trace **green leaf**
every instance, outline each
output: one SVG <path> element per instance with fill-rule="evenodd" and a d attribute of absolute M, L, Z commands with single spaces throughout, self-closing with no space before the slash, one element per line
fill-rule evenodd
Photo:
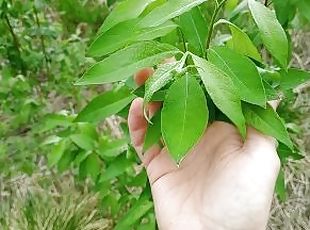
<path fill-rule="evenodd" d="M 286 199 L 287 195 L 285 181 L 285 177 L 284 173 L 283 168 L 281 168 L 277 179 L 276 184 L 275 190 L 278 197 L 280 201 L 284 202 Z"/>
<path fill-rule="evenodd" d="M 81 163 L 79 169 L 79 176 L 82 178 L 84 178 L 89 175 L 92 179 L 95 182 L 100 171 L 100 160 L 98 156 L 94 153 L 93 153 L 89 155 L 88 155 L 86 159 L 82 162 Z"/>
<path fill-rule="evenodd" d="M 128 160 L 124 154 L 123 154 L 119 156 L 115 158 L 115 159 L 108 167 L 100 178 L 100 182 L 104 182 L 113 179 L 118 176 L 122 174 L 131 166 L 131 162 Z"/>
<path fill-rule="evenodd" d="M 57 167 L 59 172 L 63 172 L 68 169 L 69 169 L 71 164 L 74 160 L 76 156 L 76 152 L 72 151 L 66 151 L 62 156 L 62 157 L 58 162 Z"/>
<path fill-rule="evenodd" d="M 148 42 L 143 42 L 132 45 L 122 50 L 116 52 L 105 59 L 97 63 L 90 68 L 86 72 L 83 76 L 76 84 L 79 85 L 100 84 L 109 83 L 126 80 L 130 76 L 135 73 L 139 70 L 146 67 L 150 67 L 155 65 L 159 63 L 165 59 L 173 56 L 181 52 L 178 49 L 172 46 L 167 44 L 163 44 L 153 41 L 146 41 Z"/>
<path fill-rule="evenodd" d="M 292 0 L 273 0 L 272 2 L 275 10 L 276 12 L 277 18 L 281 24 L 282 25 L 284 26 L 288 24 L 287 23 L 293 19 L 296 13 L 296 8 L 295 4 L 290 1 Z M 298 0 L 298 2 L 301 2 L 303 0 Z"/>
<path fill-rule="evenodd" d="M 156 0 L 127 0 L 118 4 L 105 20 L 98 32 L 99 33 L 103 33 L 107 31 L 119 23 L 122 22 L 133 19 L 137 18 L 145 9 L 149 4 L 155 1 Z"/>
<path fill-rule="evenodd" d="M 237 126 L 242 136 L 245 137 L 246 131 L 245 120 L 242 111 L 241 104 L 241 100 L 238 92 L 231 78 L 224 72 L 211 63 L 197 56 L 193 55 L 192 56 L 198 72 L 206 88 L 206 89 L 215 105 Z"/>
<path fill-rule="evenodd" d="M 149 150 L 148 149 L 159 141 L 161 136 L 161 111 L 160 111 L 155 114 L 155 115 L 151 120 L 152 123 L 149 123 L 145 137 L 143 149 L 145 150 Z"/>
<path fill-rule="evenodd" d="M 279 145 L 277 149 L 278 154 L 280 159 L 282 163 L 282 164 L 286 163 L 289 158 L 290 160 L 290 158 L 294 160 L 300 160 L 304 158 L 304 156 L 303 156 L 298 152 L 296 148 L 295 148 L 292 150 L 285 145 L 281 143 L 279 143 Z"/>
<path fill-rule="evenodd" d="M 135 205 L 125 214 L 117 224 L 114 229 L 117 230 L 129 229 L 142 217 L 153 207 L 153 203 L 150 201 L 143 199 L 138 201 L 137 201 Z"/>
<path fill-rule="evenodd" d="M 156 8 L 165 3 L 166 3 L 167 0 L 156 0 L 150 4 L 143 12 L 140 16 L 141 17 L 143 17 L 148 14 Z"/>
<path fill-rule="evenodd" d="M 152 40 L 156 38 L 164 36 L 174 30 L 177 26 L 174 22 L 168 21 L 156 27 L 144 28 L 140 28 L 136 25 L 137 23 L 137 19 L 133 20 L 120 23 L 105 33 L 99 35 L 91 45 L 87 53 L 91 56 L 103 56 L 116 51 L 135 42 L 142 41 Z"/>
<path fill-rule="evenodd" d="M 259 62 L 263 62 L 262 61 L 261 57 L 257 49 L 247 34 L 234 24 L 224 19 L 220 19 L 217 23 L 218 24 L 223 23 L 228 25 L 230 29 L 232 35 L 232 39 L 227 42 L 227 46 L 232 49 L 239 53 L 247 56 L 250 57 Z"/>
<path fill-rule="evenodd" d="M 65 140 L 60 141 L 53 149 L 48 155 L 48 165 L 51 167 L 58 163 L 58 162 L 62 157 L 67 147 L 68 141 L 64 139 Z"/>
<path fill-rule="evenodd" d="M 141 27 L 152 27 L 157 26 L 188 11 L 197 6 L 208 0 L 170 0 L 168 1 L 162 5 L 156 8 L 143 18 L 139 23 Z"/>
<path fill-rule="evenodd" d="M 96 140 L 98 139 L 97 125 L 92 123 L 88 123 L 84 122 L 85 123 L 79 123 L 77 124 L 79 133 L 81 133 L 85 135 L 88 135 L 91 139 Z"/>
<path fill-rule="evenodd" d="M 118 89 L 104 93 L 93 99 L 79 114 L 75 120 L 75 122 L 97 122 L 101 121 L 110 116 L 117 113 L 127 106 L 135 97 L 131 94 L 128 88 L 124 86 Z"/>
<path fill-rule="evenodd" d="M 208 112 L 206 98 L 202 89 L 194 77 L 186 75 L 174 82 L 169 89 L 162 109 L 162 130 L 163 138 L 172 157 L 179 163 L 192 147 L 198 142 L 204 131 L 208 122 Z"/>
<path fill-rule="evenodd" d="M 189 51 L 191 51 L 199 56 L 204 56 L 205 52 L 205 45 L 208 32 L 208 25 L 204 17 L 199 8 L 200 7 L 196 7 L 187 12 L 180 16 L 180 26 L 182 30 L 184 37 L 188 42 L 189 46 Z"/>
<path fill-rule="evenodd" d="M 283 68 L 287 68 L 289 51 L 288 40 L 285 32 L 278 21 L 274 12 L 266 7 L 261 3 L 254 0 L 249 0 L 248 3 L 251 13 L 259 29 L 262 40 L 264 44 L 268 50 L 280 64 Z"/>
<path fill-rule="evenodd" d="M 264 107 L 266 106 L 266 99 L 265 92 L 263 86 L 261 77 L 254 63 L 248 58 L 225 47 L 214 47 L 208 51 L 208 60 L 220 69 L 230 76 L 239 92 L 241 99 L 244 101 Z"/>
<path fill-rule="evenodd" d="M 289 90 L 293 89 L 302 84 L 308 81 L 310 81 L 310 73 L 305 71 L 293 68 L 289 69 L 288 72 L 282 71 L 281 72 L 281 79 L 280 86 L 282 90 Z"/>
<path fill-rule="evenodd" d="M 277 71 L 273 69 L 270 70 L 266 69 L 258 68 L 258 70 L 263 80 L 264 80 L 274 87 L 275 87 L 279 86 L 281 78 L 281 74 Z"/>
<path fill-rule="evenodd" d="M 267 81 L 263 80 L 263 84 L 264 86 L 267 99 L 267 101 L 276 100 L 280 99 L 278 94 L 277 92 Z"/>
<path fill-rule="evenodd" d="M 61 114 L 49 114 L 44 117 L 42 122 L 41 123 L 39 128 L 40 130 L 40 132 L 45 132 L 61 126 L 63 127 L 67 127 L 72 125 L 72 117 Z"/>
<path fill-rule="evenodd" d="M 299 11 L 301 15 L 303 15 L 310 23 L 310 13 L 309 15 L 310 9 L 310 4 L 309 0 L 298 0 L 296 3 Z"/>
<path fill-rule="evenodd" d="M 171 63 L 167 63 L 160 65 L 159 66 L 151 77 L 146 81 L 145 85 L 145 89 L 144 102 L 147 103 L 150 101 L 155 93 L 170 82 L 173 77 L 173 74 L 178 71 L 183 67 L 185 60 L 186 59 L 184 59 L 177 62 Z"/>
<path fill-rule="evenodd" d="M 102 139 L 99 144 L 98 151 L 101 157 L 109 157 L 109 158 L 113 157 L 113 158 L 126 151 L 128 146 L 127 139 L 123 138 L 125 139 L 110 140 Z"/>
<path fill-rule="evenodd" d="M 248 125 L 253 127 L 264 134 L 275 138 L 287 146 L 291 149 L 293 149 L 293 144 L 286 129 L 286 128 L 278 114 L 274 111 L 272 107 L 268 105 L 266 109 L 257 106 L 244 103 L 243 106 L 243 111 Z"/>
<path fill-rule="evenodd" d="M 87 135 L 82 133 L 83 134 L 74 134 L 70 136 L 70 138 L 74 144 L 75 144 L 79 147 L 85 150 L 93 150 L 94 148 L 95 140 L 91 138 L 91 137 Z"/>

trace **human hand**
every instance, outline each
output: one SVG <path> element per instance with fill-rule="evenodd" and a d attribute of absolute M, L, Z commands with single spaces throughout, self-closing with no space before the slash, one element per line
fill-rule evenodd
<path fill-rule="evenodd" d="M 276 150 L 276 143 L 274 139 L 263 135 L 254 129 L 248 127 L 246 140 L 243 142 L 238 131 L 233 125 L 223 122 L 215 122 L 208 127 L 198 144 L 194 147 L 178 167 L 169 155 L 167 148 L 155 145 L 143 153 L 142 149 L 147 126 L 143 113 L 143 99 L 137 98 L 132 103 L 128 119 L 131 139 L 134 146 L 147 171 L 154 201 L 155 211 L 159 229 L 168 230 L 178 230 L 189 229 L 198 230 L 202 229 L 219 230 L 225 229 L 248 230 L 256 230 L 266 229 L 275 184 L 280 166 L 280 162 Z M 136 74 L 136 81 L 139 85 L 143 84 L 151 73 L 152 69 L 145 69 Z M 160 103 L 150 103 L 149 108 L 150 115 L 160 108 Z"/>

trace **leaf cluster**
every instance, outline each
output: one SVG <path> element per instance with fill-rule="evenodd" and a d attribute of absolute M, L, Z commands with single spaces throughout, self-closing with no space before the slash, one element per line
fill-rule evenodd
<path fill-rule="evenodd" d="M 278 99 L 288 91 L 309 79 L 309 73 L 291 68 L 289 64 L 290 59 L 289 50 L 289 40 L 286 32 L 279 22 L 273 10 L 254 0 L 249 0 L 246 9 L 260 42 L 259 45 L 241 28 L 231 18 L 224 19 L 219 16 L 226 1 L 216 2 L 214 12 L 210 22 L 206 20 L 205 16 L 202 12 L 206 3 L 202 0 L 190 1 L 186 0 L 178 1 L 171 0 L 162 2 L 156 1 L 136 0 L 138 1 L 125 1 L 117 5 L 102 25 L 88 51 L 89 55 L 99 58 L 99 61 L 87 70 L 77 84 L 81 85 L 115 83 L 124 84 L 121 89 L 129 87 L 135 95 L 144 97 L 145 104 L 154 101 L 162 101 L 162 108 L 150 123 L 146 138 L 145 149 L 157 142 L 163 141 L 172 157 L 179 163 L 199 140 L 209 123 L 223 118 L 237 127 L 242 137 L 246 138 L 246 126 L 252 126 L 263 133 L 274 137 L 289 149 L 294 150 L 294 146 L 286 129 L 283 119 L 269 106 L 268 101 Z M 120 110 L 125 108 L 134 97 L 128 93 L 125 104 L 121 104 L 123 97 L 115 98 L 108 102 L 108 92 L 92 101 L 81 113 L 77 119 L 81 121 L 91 121 L 95 122 L 106 117 L 106 112 L 111 116 L 110 106 L 116 107 Z M 147 81 L 144 87 L 137 88 L 128 84 L 134 73 L 145 67 L 155 67 L 155 72 Z M 214 35 L 216 29 L 227 28 L 230 32 L 229 37 L 221 44 L 216 44 L 217 39 Z M 260 44 L 268 51 L 268 60 L 263 59 L 260 52 Z M 161 64 L 165 59 L 173 57 L 177 60 L 173 63 Z M 276 81 L 271 75 L 275 73 L 281 77 Z M 92 113 L 85 118 L 80 118 L 87 113 Z M 170 41 L 166 43 L 168 36 Z M 92 115 L 96 116 L 95 120 Z"/>

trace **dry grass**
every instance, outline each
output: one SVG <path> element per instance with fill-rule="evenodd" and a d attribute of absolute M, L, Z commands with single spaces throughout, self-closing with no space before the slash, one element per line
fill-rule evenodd
<path fill-rule="evenodd" d="M 297 110 L 300 115 L 300 120 L 296 122 L 301 126 L 302 130 L 300 134 L 296 139 L 297 142 L 301 147 L 305 157 L 303 160 L 297 162 L 291 161 L 285 166 L 286 183 L 288 192 L 288 197 L 285 203 L 280 203 L 278 199 L 274 198 L 274 204 L 271 212 L 271 216 L 268 229 L 299 230 L 310 230 L 310 84 L 306 84 L 295 90 L 298 94 L 296 102 L 292 106 L 293 110 Z M 298 33 L 294 35 L 294 60 L 292 64 L 294 66 L 309 70 L 310 68 L 310 32 L 306 33 Z"/>

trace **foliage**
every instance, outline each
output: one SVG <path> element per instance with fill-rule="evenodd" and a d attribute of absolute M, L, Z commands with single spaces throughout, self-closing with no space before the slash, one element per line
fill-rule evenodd
<path fill-rule="evenodd" d="M 288 39 L 284 30 L 278 21 L 274 12 L 263 4 L 253 0 L 249 0 L 248 9 L 252 17 L 252 24 L 257 24 L 255 29 L 260 39 L 260 44 L 264 45 L 273 58 L 269 57 L 269 65 L 261 61 L 253 62 L 250 57 L 256 57 L 261 60 L 251 40 L 232 22 L 222 20 L 220 21 L 228 24 L 232 30 L 237 31 L 238 43 L 243 43 L 243 38 L 248 45 L 249 50 L 237 48 L 234 51 L 235 46 L 228 45 L 229 48 L 215 45 L 210 49 L 210 44 L 214 28 L 219 12 L 224 5 L 226 1 L 216 2 L 214 13 L 211 19 L 208 31 L 204 31 L 201 26 L 207 24 L 198 6 L 205 1 L 168 1 L 144 14 L 142 9 L 133 16 L 139 17 L 133 21 L 113 13 L 107 17 L 107 22 L 103 23 L 96 38 L 91 46 L 89 55 L 102 57 L 99 62 L 91 67 L 77 83 L 82 85 L 107 83 L 123 81 L 139 69 L 149 66 L 155 66 L 166 57 L 173 56 L 179 56 L 188 62 L 178 65 L 159 66 L 154 75 L 156 80 L 150 80 L 145 89 L 145 97 L 148 101 L 152 101 L 151 96 L 167 84 L 171 85 L 167 90 L 161 117 L 161 127 L 164 141 L 175 160 L 179 162 L 185 155 L 198 141 L 208 121 L 208 108 L 206 102 L 201 103 L 197 92 L 206 91 L 206 95 L 216 107 L 210 109 L 217 109 L 237 126 L 242 136 L 246 136 L 245 123 L 249 124 L 266 134 L 271 134 L 281 142 L 293 150 L 293 146 L 282 120 L 266 106 L 267 98 L 263 84 L 264 76 L 259 75 L 258 68 L 265 70 L 272 67 L 277 69 L 284 75 L 288 71 L 289 51 Z M 182 50 L 164 43 L 141 41 L 138 37 L 144 37 L 144 40 L 152 40 L 167 35 L 177 27 L 158 33 L 165 24 L 179 15 L 181 20 L 176 20 L 179 25 L 180 36 L 175 38 L 174 45 L 181 41 L 184 46 Z M 113 43 L 115 53 L 107 56 L 113 50 L 105 51 L 110 43 L 109 33 L 115 37 L 119 36 L 122 41 L 128 25 L 134 30 L 135 38 L 129 35 L 130 39 L 126 48 L 118 47 Z M 199 87 L 194 90 L 190 90 L 191 85 L 196 83 L 187 78 L 195 78 L 197 74 L 204 86 Z M 131 11 L 130 5 L 132 1 L 125 1 L 116 7 L 115 12 L 121 7 L 128 7 L 127 11 Z M 272 88 L 276 91 L 286 84 L 287 77 L 281 77 L 280 85 Z M 270 132 L 270 126 L 264 124 L 270 122 L 275 122 L 279 125 Z M 153 36 L 144 36 L 144 31 L 156 31 Z M 180 117 L 180 123 L 176 124 L 170 118 Z M 140 6 L 146 8 L 150 2 L 146 1 Z M 196 33 L 187 32 L 194 25 Z M 308 75 L 304 80 L 309 79 L 309 74 L 301 71 L 301 75 Z M 180 89 L 185 89 L 184 94 L 179 94 Z M 189 110 L 196 118 L 189 116 Z M 185 17 L 192 13 L 189 20 Z M 298 83 L 304 83 L 300 77 Z M 183 139 L 188 140 L 188 144 L 184 143 Z M 113 20 L 113 26 L 108 23 Z M 192 61 L 194 65 L 187 63 Z M 124 109 L 125 105 L 119 107 Z M 181 16 L 184 12 L 186 16 Z M 274 85 L 273 81 L 269 84 Z M 261 120 L 258 119 L 258 113 Z"/>

